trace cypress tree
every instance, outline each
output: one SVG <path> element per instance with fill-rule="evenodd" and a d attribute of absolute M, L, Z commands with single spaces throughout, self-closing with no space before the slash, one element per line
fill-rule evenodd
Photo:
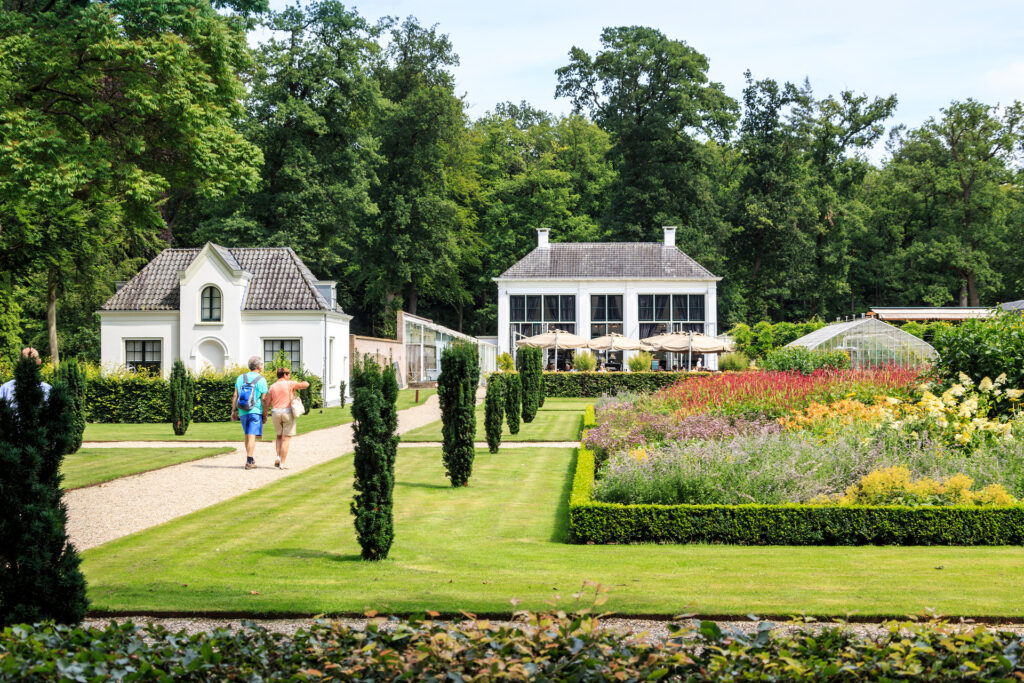
<path fill-rule="evenodd" d="M 372 357 L 367 356 L 353 363 L 352 382 L 354 397 L 352 404 L 355 478 L 354 487 L 356 494 L 350 509 L 355 518 L 355 526 L 363 560 L 380 560 L 387 558 L 393 539 L 393 509 L 394 465 L 398 439 L 396 435 L 397 417 L 395 402 L 397 395 L 397 381 L 391 368 L 383 372 Z"/>
<path fill-rule="evenodd" d="M 546 394 L 544 359 L 546 351 L 542 349 L 537 349 L 536 359 L 535 361 L 537 369 L 537 402 L 538 408 L 542 408 L 544 405 Z"/>
<path fill-rule="evenodd" d="M 195 384 L 194 379 L 187 371 L 182 361 L 178 359 L 173 364 L 169 382 L 170 400 L 170 417 L 173 430 L 176 435 L 181 436 L 185 434 L 192 420 L 195 396 Z"/>
<path fill-rule="evenodd" d="M 72 420 L 72 443 L 67 453 L 75 453 L 81 448 L 86 422 L 86 379 L 84 370 L 75 357 L 62 362 L 58 367 L 55 381 L 62 384 L 67 388 Z"/>
<path fill-rule="evenodd" d="M 514 435 L 519 433 L 520 427 L 520 417 L 522 405 L 522 388 L 520 374 L 516 372 L 510 372 L 508 373 L 503 373 L 503 381 L 505 392 L 505 413 L 506 421 L 510 433 Z"/>
<path fill-rule="evenodd" d="M 501 373 L 493 373 L 488 381 L 485 402 L 485 426 L 488 448 L 491 453 L 497 453 L 500 445 L 503 425 L 505 396 L 504 377 Z"/>
<path fill-rule="evenodd" d="M 476 390 L 479 384 L 479 360 L 477 348 L 468 342 L 457 342 L 444 349 L 441 359 L 441 373 L 438 379 L 438 394 L 442 415 L 443 460 L 447 474 L 453 487 L 467 486 L 471 474 L 475 451 L 476 420 L 475 415 Z"/>
<path fill-rule="evenodd" d="M 539 370 L 541 349 L 525 348 L 519 350 L 518 357 L 520 368 L 520 375 L 522 387 L 522 421 L 526 423 L 532 422 L 536 415 L 539 407 Z"/>
<path fill-rule="evenodd" d="M 67 386 L 57 381 L 46 400 L 40 382 L 39 366 L 33 359 L 21 359 L 16 368 L 15 407 L 0 400 L 0 500 L 4 501 L 0 515 L 0 627 L 16 623 L 49 620 L 71 624 L 81 622 L 87 610 L 86 586 L 78 555 L 66 534 L 66 508 L 62 500 L 60 464 L 73 443 L 73 414 Z"/>

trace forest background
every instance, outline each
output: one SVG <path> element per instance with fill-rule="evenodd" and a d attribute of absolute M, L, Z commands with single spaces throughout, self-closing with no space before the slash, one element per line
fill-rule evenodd
<path fill-rule="evenodd" d="M 891 125 L 898 94 L 815 93 L 810 83 L 788 83 L 750 72 L 739 102 L 708 78 L 708 59 L 687 42 L 641 26 L 606 28 L 597 52 L 571 47 L 557 75 L 556 95 L 573 103 L 573 115 L 555 116 L 522 103 L 503 102 L 474 120 L 455 84 L 456 48 L 443 32 L 412 17 L 369 19 L 334 1 L 269 12 L 263 0 L 175 1 L 0 0 L 0 360 L 24 345 L 98 361 L 98 308 L 115 288 L 166 246 L 290 246 L 319 277 L 338 280 L 339 303 L 354 316 L 353 332 L 393 335 L 396 310 L 405 309 L 474 335 L 496 331 L 496 277 L 534 247 L 537 228 L 549 228 L 553 241 L 661 241 L 661 225 L 679 225 L 676 244 L 718 276 L 720 329 L 739 322 L 825 320 L 883 305 L 987 305 L 1024 297 L 1024 193 L 1021 188 L 1024 105 L 955 100 L 916 127 Z M 261 25 L 268 38 L 251 47 L 245 36 Z M 882 139 L 887 151 L 877 164 L 867 154 Z"/>

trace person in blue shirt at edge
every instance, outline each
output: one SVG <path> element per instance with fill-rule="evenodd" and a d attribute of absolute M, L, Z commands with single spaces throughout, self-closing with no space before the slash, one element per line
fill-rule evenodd
<path fill-rule="evenodd" d="M 15 391 L 16 381 L 12 379 L 0 386 L 0 400 L 6 400 L 12 409 L 16 411 Z M 41 359 L 37 350 L 31 347 L 27 347 L 21 350 L 21 357 L 34 359 L 37 364 L 41 364 Z M 40 382 L 44 395 L 44 399 L 48 399 L 51 387 L 47 382 Z"/>
<path fill-rule="evenodd" d="M 244 466 L 246 470 L 255 469 L 254 450 L 257 437 L 262 438 L 263 425 L 268 419 L 263 409 L 262 398 L 268 391 L 268 384 L 262 375 L 263 361 L 259 356 L 252 356 L 248 362 L 249 372 L 239 375 L 235 383 L 235 390 L 233 395 L 231 419 L 241 421 L 247 458 Z"/>

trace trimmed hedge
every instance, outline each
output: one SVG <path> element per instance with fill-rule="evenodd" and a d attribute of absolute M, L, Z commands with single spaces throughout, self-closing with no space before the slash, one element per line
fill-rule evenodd
<path fill-rule="evenodd" d="M 582 447 L 578 451 L 576 469 L 570 496 L 568 538 L 570 543 L 620 544 L 627 543 L 720 543 L 753 545 L 1024 545 L 1024 507 L 951 507 L 759 505 L 628 505 L 596 502 L 592 500 L 595 472 L 595 453 Z"/>
<path fill-rule="evenodd" d="M 784 347 L 769 352 L 760 364 L 761 369 L 772 371 L 798 371 L 805 375 L 809 375 L 818 370 L 836 370 L 847 369 L 851 367 L 850 357 L 845 351 L 833 350 L 810 349 L 803 347 Z"/>
<path fill-rule="evenodd" d="M 543 372 L 546 396 L 554 398 L 597 398 L 603 395 L 616 395 L 620 393 L 651 393 L 659 389 L 670 386 L 683 379 L 691 379 L 709 374 L 705 372 Z"/>
<path fill-rule="evenodd" d="M 667 624 L 668 638 L 634 637 L 603 626 L 597 612 L 607 595 L 595 590 L 592 607 L 573 613 L 518 613 L 509 625 L 480 620 L 464 611 L 457 623 L 412 617 L 408 620 L 373 618 L 361 629 L 320 620 L 290 636 L 274 633 L 246 621 L 241 628 L 193 634 L 173 633 L 158 625 L 110 624 L 102 628 L 74 628 L 44 624 L 16 627 L 0 632 L 0 677 L 6 680 L 261 681 L 280 680 L 408 681 L 519 680 L 554 681 L 906 681 L 1019 680 L 1024 677 L 1021 635 L 973 624 L 890 622 L 871 638 L 845 626 L 793 623 L 779 631 L 773 623 L 761 621 L 751 633 L 724 627 L 710 620 Z"/>

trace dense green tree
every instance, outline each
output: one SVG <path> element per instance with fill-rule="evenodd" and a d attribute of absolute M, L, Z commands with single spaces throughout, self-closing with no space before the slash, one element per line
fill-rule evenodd
<path fill-rule="evenodd" d="M 356 492 L 351 508 L 364 560 L 381 560 L 387 558 L 394 536 L 393 513 L 394 465 L 398 439 L 396 435 L 397 421 L 394 403 L 398 391 L 393 369 L 382 370 L 372 357 L 367 356 L 353 362 L 352 382 L 354 398 L 352 403 L 355 480 L 353 486 Z"/>
<path fill-rule="evenodd" d="M 192 419 L 195 400 L 195 381 L 180 359 L 176 359 L 173 364 L 169 382 L 170 410 L 170 420 L 174 433 L 179 436 L 185 435 Z"/>
<path fill-rule="evenodd" d="M 232 5 L 237 14 L 219 13 L 208 0 L 193 0 L 155 5 L 137 0 L 117 0 L 107 3 L 78 2 L 6 3 L 0 11 L 0 127 L 5 143 L 0 150 L 0 270 L 19 274 L 44 272 L 50 351 L 55 363 L 59 360 L 56 307 L 63 280 L 71 272 L 88 279 L 92 265 L 118 254 L 154 248 L 162 231 L 173 223 L 180 200 L 193 196 L 223 196 L 253 183 L 260 153 L 235 130 L 243 88 L 238 73 L 251 65 L 245 38 L 248 11 L 261 8 L 250 3 Z"/>
<path fill-rule="evenodd" d="M 477 389 L 479 385 L 479 359 L 477 347 L 467 342 L 458 341 L 448 346 L 442 351 L 437 393 L 442 414 L 443 458 L 445 469 L 453 487 L 467 486 L 471 475 L 475 452 L 476 418 L 475 410 Z"/>
<path fill-rule="evenodd" d="M 0 400 L 0 498 L 4 502 L 0 517 L 0 626 L 51 620 L 75 625 L 84 618 L 87 609 L 86 586 L 77 552 L 68 539 L 66 529 L 66 509 L 63 500 L 61 464 L 73 441 L 72 409 L 67 387 L 57 381 L 45 399 L 38 364 L 32 359 L 21 359 L 16 368 L 15 406 Z"/>

